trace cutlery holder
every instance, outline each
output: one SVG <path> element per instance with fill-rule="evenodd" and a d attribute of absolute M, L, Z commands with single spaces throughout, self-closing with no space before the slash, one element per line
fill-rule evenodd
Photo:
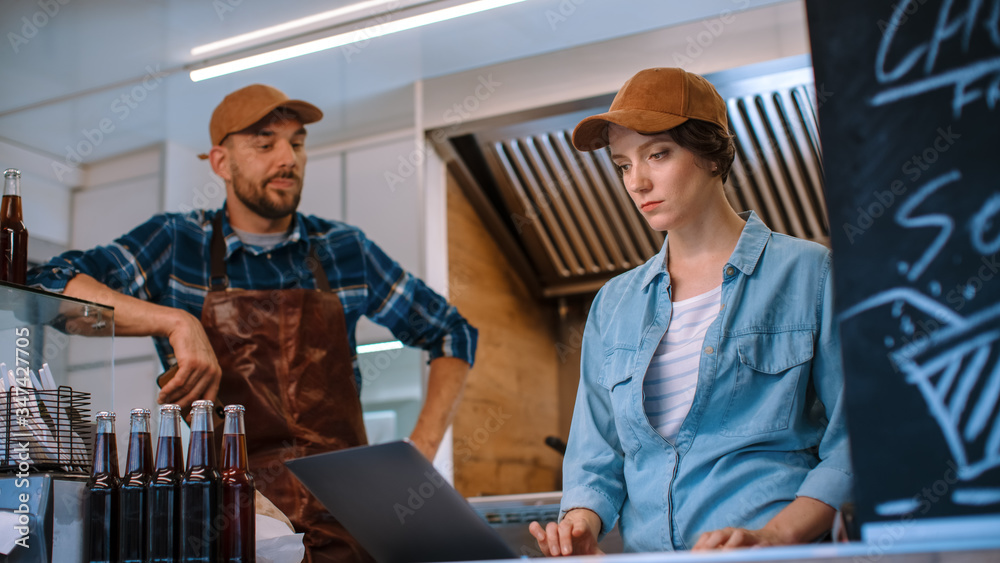
<path fill-rule="evenodd" d="M 89 393 L 79 392 L 68 386 L 61 386 L 53 390 L 38 390 L 21 387 L 10 387 L 0 393 L 0 473 L 12 473 L 25 472 L 26 466 L 31 473 L 44 472 L 89 475 L 91 468 L 92 432 Z"/>

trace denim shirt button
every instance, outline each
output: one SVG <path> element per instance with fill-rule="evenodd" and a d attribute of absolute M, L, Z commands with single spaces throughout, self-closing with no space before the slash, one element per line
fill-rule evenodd
<path fill-rule="evenodd" d="M 732 266 L 728 266 L 730 267 L 727 267 L 725 272 L 727 276 L 731 276 L 734 275 L 735 271 L 735 270 Z"/>
<path fill-rule="evenodd" d="M 709 355 L 713 354 L 714 350 L 715 349 L 711 346 L 707 346 L 706 348 L 705 346 L 704 352 Z"/>

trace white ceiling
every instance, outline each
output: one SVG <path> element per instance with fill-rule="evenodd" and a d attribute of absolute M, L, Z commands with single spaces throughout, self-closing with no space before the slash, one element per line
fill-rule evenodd
<path fill-rule="evenodd" d="M 353 136 L 413 125 L 413 83 L 419 80 L 598 42 L 775 3 L 779 0 L 535 0 L 372 40 L 355 48 L 338 48 L 198 83 L 191 82 L 184 67 L 198 61 L 188 53 L 195 46 L 349 4 L 357 0 L 60 0 L 3 0 L 0 4 L 0 29 L 6 39 L 0 50 L 0 139 L 63 159 L 75 146 L 85 161 L 95 161 L 168 139 L 196 150 L 208 148 L 207 124 L 212 110 L 226 93 L 253 82 L 271 83 L 294 97 L 305 98 L 323 109 L 327 118 L 310 128 L 310 138 L 319 144 Z M 361 27 L 356 23 L 344 26 L 343 32 Z M 153 79 L 149 72 L 170 73 Z"/>

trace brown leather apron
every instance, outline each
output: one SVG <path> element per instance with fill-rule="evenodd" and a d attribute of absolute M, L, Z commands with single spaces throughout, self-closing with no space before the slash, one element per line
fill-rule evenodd
<path fill-rule="evenodd" d="M 306 563 L 369 561 L 373 560 L 361 547 L 287 469 L 282 461 L 307 455 L 367 444 L 361 406 L 353 370 L 343 307 L 336 293 L 329 290 L 328 280 L 314 251 L 307 263 L 315 277 L 317 289 L 254 290 L 229 290 L 225 267 L 225 243 L 222 233 L 222 210 L 215 216 L 211 249 L 212 272 L 211 287 L 205 298 L 201 320 L 223 371 L 218 397 L 221 404 L 242 404 L 246 409 L 245 425 L 250 470 L 255 480 L 256 488 L 286 514 L 298 532 L 305 532 Z M 215 433 L 221 445 L 222 432 Z"/>

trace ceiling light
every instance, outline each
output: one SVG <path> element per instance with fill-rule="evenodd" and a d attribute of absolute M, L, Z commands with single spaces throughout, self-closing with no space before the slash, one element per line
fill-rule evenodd
<path fill-rule="evenodd" d="M 362 345 L 358 345 L 356 348 L 358 354 L 362 354 L 385 351 L 404 348 L 404 346 L 401 341 L 395 340 L 397 341 L 392 341 Z"/>
<path fill-rule="evenodd" d="M 341 16 L 375 7 L 381 5 L 387 4 L 392 0 L 369 0 L 347 6 L 265 28 L 195 47 L 190 51 L 191 55 L 196 56 L 218 51 L 241 44 L 248 43 L 270 36 L 305 27 Z"/>
<path fill-rule="evenodd" d="M 422 14 L 399 20 L 382 23 L 369 27 L 316 40 L 205 67 L 190 72 L 190 79 L 196 82 L 325 50 L 420 27 L 485 11 L 522 2 L 526 0 L 478 0 L 473 2 Z"/>

